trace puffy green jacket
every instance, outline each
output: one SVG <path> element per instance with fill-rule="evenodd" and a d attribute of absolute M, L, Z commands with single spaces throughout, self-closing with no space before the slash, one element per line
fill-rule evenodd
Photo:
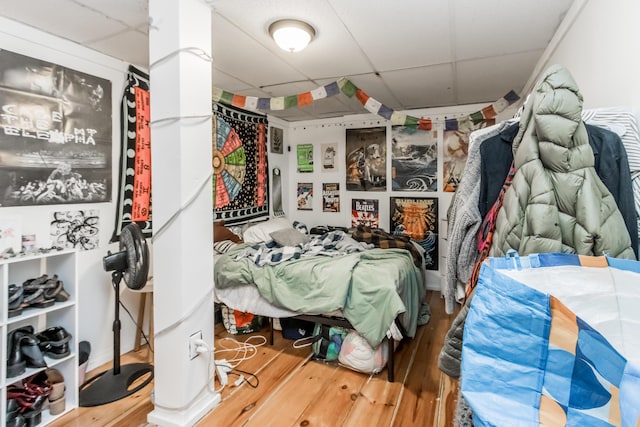
<path fill-rule="evenodd" d="M 555 65 L 547 70 L 528 99 L 520 120 L 520 129 L 513 143 L 515 174 L 511 185 L 505 193 L 502 206 L 498 213 L 490 256 L 504 256 L 509 249 L 516 249 L 521 255 L 550 252 L 576 253 L 586 255 L 607 255 L 619 258 L 635 259 L 627 229 L 614 199 L 595 172 L 593 153 L 588 142 L 588 135 L 581 119 L 582 97 L 575 82 L 569 72 L 561 66 Z"/>

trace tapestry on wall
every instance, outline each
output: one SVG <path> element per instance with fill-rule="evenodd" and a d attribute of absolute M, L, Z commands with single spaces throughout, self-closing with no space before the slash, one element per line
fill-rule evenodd
<path fill-rule="evenodd" d="M 347 190 L 362 191 L 386 191 L 386 127 L 374 127 L 376 128 L 346 129 L 346 169 L 347 173 L 346 184 Z"/>
<path fill-rule="evenodd" d="M 437 191 L 438 178 L 437 165 L 438 161 L 437 148 L 437 131 L 428 131 L 410 127 L 400 126 L 392 126 L 391 158 L 392 162 L 392 191 Z"/>
<path fill-rule="evenodd" d="M 269 216 L 268 193 L 267 139 L 268 123 L 266 116 L 249 112 L 220 104 L 214 102 L 213 107 L 213 193 L 215 220 L 224 220 L 226 224 L 239 224 Z"/>
<path fill-rule="evenodd" d="M 410 238 L 421 246 L 425 251 L 425 268 L 428 270 L 438 270 L 438 198 L 400 198 L 392 197 L 390 200 L 390 227 L 391 233 L 395 235 L 406 236 Z"/>
<path fill-rule="evenodd" d="M 0 49 L 0 128 L 0 155 L 2 166 L 0 173 L 0 206 L 22 206 L 106 202 L 111 201 L 112 106 L 110 81 L 56 64 Z"/>
<path fill-rule="evenodd" d="M 149 75 L 130 65 L 127 75 L 127 81 L 124 89 L 121 106 L 121 148 L 119 172 L 119 192 L 117 202 L 115 229 L 110 242 L 118 241 L 123 228 L 134 221 L 138 224 L 147 239 L 152 236 L 151 175 L 150 114 Z"/>

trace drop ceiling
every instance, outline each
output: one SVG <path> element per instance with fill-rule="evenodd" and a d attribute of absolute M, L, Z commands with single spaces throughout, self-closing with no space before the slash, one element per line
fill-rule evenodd
<path fill-rule="evenodd" d="M 395 110 L 404 110 L 496 101 L 512 89 L 520 93 L 571 4 L 572 0 L 375 0 L 208 0 L 212 8 L 212 77 L 214 86 L 239 95 L 266 97 L 288 96 L 308 91 L 346 77 L 370 96 Z M 142 68 L 148 67 L 148 0 L 0 0 L 0 15 L 70 40 Z M 288 121 L 319 119 L 367 112 L 357 100 L 340 95 L 316 101 L 307 107 L 294 107 L 279 111 L 263 110 L 267 114 Z M 270 23 L 280 18 L 296 18 L 309 22 L 318 33 L 307 49 L 298 53 L 280 51 L 266 31 Z"/>

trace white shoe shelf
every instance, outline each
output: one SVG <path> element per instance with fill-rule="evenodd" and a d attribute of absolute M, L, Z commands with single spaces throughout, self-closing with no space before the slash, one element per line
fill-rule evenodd
<path fill-rule="evenodd" d="M 52 417 L 48 409 L 42 409 L 40 426 L 48 424 L 78 406 L 78 333 L 77 296 L 78 285 L 77 250 L 51 250 L 45 253 L 20 255 L 6 259 L 0 259 L 0 283 L 1 287 L 0 302 L 0 346 L 3 363 L 0 376 L 0 425 L 6 425 L 7 407 L 7 387 L 12 384 L 21 384 L 22 380 L 47 368 L 26 368 L 25 372 L 14 377 L 7 377 L 7 361 L 11 344 L 7 342 L 7 336 L 12 330 L 29 325 L 33 327 L 35 335 L 53 326 L 61 326 L 72 336 L 69 343 L 71 354 L 61 359 L 45 357 L 48 368 L 55 368 L 63 375 L 66 389 L 65 393 L 65 411 Z M 67 301 L 57 302 L 47 308 L 23 308 L 20 314 L 10 317 L 8 308 L 9 286 L 13 284 L 20 285 L 27 280 L 39 277 L 44 274 L 52 278 L 54 274 L 63 282 L 64 288 L 70 295 Z"/>

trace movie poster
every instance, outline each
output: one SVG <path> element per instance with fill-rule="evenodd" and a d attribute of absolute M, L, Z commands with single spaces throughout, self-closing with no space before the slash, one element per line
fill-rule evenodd
<path fill-rule="evenodd" d="M 322 195 L 323 201 L 323 212 L 340 212 L 340 204 L 339 183 L 323 183 Z"/>
<path fill-rule="evenodd" d="M 111 160 L 112 146 L 112 105 L 110 81 L 55 64 L 5 50 L 0 50 L 0 163 L 0 206 L 19 206 L 111 202 L 112 174 Z"/>
<path fill-rule="evenodd" d="M 313 172 L 313 144 L 297 144 L 297 171 L 301 173 L 308 173 Z"/>
<path fill-rule="evenodd" d="M 420 245 L 425 251 L 425 265 L 427 270 L 438 270 L 438 198 L 400 198 L 392 197 L 390 200 L 390 229 L 392 234 L 409 237 Z"/>
<path fill-rule="evenodd" d="M 443 168 L 443 192 L 455 192 L 460 181 L 467 161 L 470 134 L 474 131 L 494 124 L 496 119 L 489 119 L 475 124 L 469 120 L 459 122 L 457 130 L 445 130 L 443 135 L 444 141 Z"/>
<path fill-rule="evenodd" d="M 313 210 L 312 206 L 313 198 L 313 183 L 298 183 L 297 194 L 297 210 Z"/>
<path fill-rule="evenodd" d="M 386 127 L 374 127 L 376 128 L 346 129 L 346 177 L 347 190 L 360 191 L 386 191 Z"/>
<path fill-rule="evenodd" d="M 358 225 L 363 225 L 372 228 L 379 228 L 379 220 L 378 199 L 352 199 L 352 219 L 351 223 L 352 227 L 356 227 Z"/>
<path fill-rule="evenodd" d="M 405 126 L 392 126 L 391 158 L 392 164 L 392 191 L 409 191 L 430 192 L 437 191 L 438 178 L 437 165 L 438 161 L 437 148 L 437 131 L 428 131 Z"/>

